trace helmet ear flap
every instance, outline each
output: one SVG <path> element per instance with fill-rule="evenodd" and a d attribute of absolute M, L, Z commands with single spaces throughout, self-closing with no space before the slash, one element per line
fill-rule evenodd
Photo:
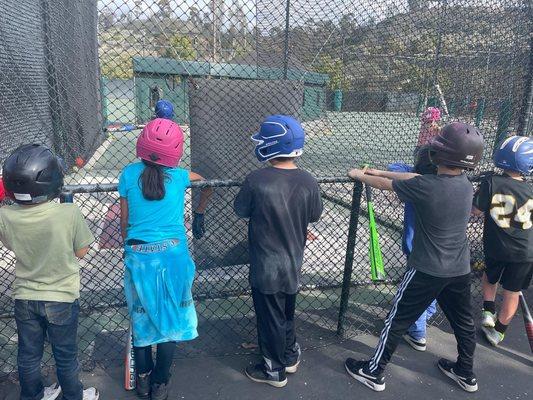
<path fill-rule="evenodd" d="M 438 166 L 437 160 L 435 159 L 437 152 L 434 150 L 429 149 L 431 150 L 428 151 L 429 155 L 429 159 L 432 165 L 433 164 L 434 166 Z"/>
<path fill-rule="evenodd" d="M 436 174 L 437 170 L 436 166 L 432 163 L 430 154 L 430 150 L 429 145 L 424 145 L 419 148 L 416 154 L 415 160 L 415 164 L 414 168 L 416 173 L 424 175 L 429 174 Z"/>

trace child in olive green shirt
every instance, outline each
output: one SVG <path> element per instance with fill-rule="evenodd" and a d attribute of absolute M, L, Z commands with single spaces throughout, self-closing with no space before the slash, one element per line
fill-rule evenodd
<path fill-rule="evenodd" d="M 79 263 L 76 256 L 83 257 L 87 251 L 87 247 L 93 242 L 94 238 L 77 206 L 73 204 L 50 202 L 46 202 L 31 206 L 16 204 L 0 208 L 0 238 L 4 245 L 16 254 L 16 275 L 13 291 L 14 299 L 25 300 L 50 301 L 72 303 L 78 299 L 80 287 Z"/>
<path fill-rule="evenodd" d="M 62 161 L 43 145 L 25 145 L 18 148 L 5 162 L 3 168 L 3 179 L 7 190 L 11 192 L 16 204 L 0 208 L 0 239 L 4 245 L 15 253 L 16 259 L 15 271 L 16 277 L 13 289 L 18 338 L 18 368 L 21 391 L 20 400 L 55 400 L 62 391 L 64 400 L 98 400 L 99 395 L 95 388 L 84 389 L 79 379 L 79 365 L 77 355 L 77 329 L 78 325 L 80 281 L 78 258 L 84 257 L 94 239 L 79 209 L 74 204 L 61 204 L 51 201 L 58 196 L 63 184 L 64 167 Z M 40 370 L 45 336 L 51 344 L 55 360 L 59 385 L 44 387 Z"/>

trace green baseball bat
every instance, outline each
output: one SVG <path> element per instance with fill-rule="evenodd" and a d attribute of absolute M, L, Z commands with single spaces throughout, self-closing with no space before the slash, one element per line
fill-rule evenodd
<path fill-rule="evenodd" d="M 369 249 L 371 272 L 371 277 L 372 281 L 381 281 L 385 279 L 385 274 L 381 251 L 379 243 L 379 238 L 374 213 L 371 188 L 369 185 L 365 185 L 365 189 L 367 202 L 370 235 L 370 242 Z"/>

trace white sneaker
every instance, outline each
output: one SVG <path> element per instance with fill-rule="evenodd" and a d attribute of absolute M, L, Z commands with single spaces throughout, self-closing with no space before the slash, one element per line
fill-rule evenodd
<path fill-rule="evenodd" d="M 290 366 L 286 366 L 285 368 L 285 372 L 291 374 L 293 374 L 297 372 L 299 364 L 300 364 L 300 359 L 298 359 L 296 363 Z"/>
<path fill-rule="evenodd" d="M 98 400 L 99 398 L 99 392 L 93 387 L 92 387 L 85 389 L 83 392 L 83 400 Z"/>
<path fill-rule="evenodd" d="M 56 383 L 54 384 L 44 388 L 44 393 L 42 399 L 43 400 L 53 400 L 57 399 L 61 392 L 61 387 Z"/>
<path fill-rule="evenodd" d="M 503 340 L 505 335 L 497 331 L 493 328 L 487 327 L 482 327 L 482 330 L 487 340 L 491 345 L 495 347 L 499 345 Z"/>
<path fill-rule="evenodd" d="M 426 340 L 425 338 L 417 339 L 414 338 L 408 334 L 405 334 L 403 337 L 406 342 L 414 349 L 418 351 L 426 351 Z"/>
<path fill-rule="evenodd" d="M 489 311 L 482 310 L 482 317 L 481 324 L 483 327 L 494 328 L 495 326 L 496 318 L 496 314 L 494 314 Z"/>

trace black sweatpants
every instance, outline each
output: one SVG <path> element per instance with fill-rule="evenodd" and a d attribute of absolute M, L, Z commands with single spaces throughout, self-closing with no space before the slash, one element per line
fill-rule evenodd
<path fill-rule="evenodd" d="M 140 347 L 134 347 L 134 351 L 137 373 L 141 375 L 152 371 L 151 379 L 152 383 L 167 384 L 170 376 L 170 368 L 172 364 L 174 352 L 176 346 L 176 342 L 166 342 L 157 344 L 157 351 L 155 367 L 152 356 L 152 346 Z"/>
<path fill-rule="evenodd" d="M 268 372 L 276 372 L 282 370 L 287 366 L 293 365 L 297 362 L 301 352 L 298 344 L 296 340 L 294 319 L 296 300 L 296 294 L 287 294 L 283 293 L 269 294 L 262 293 L 256 289 L 252 287 L 252 295 L 256 315 L 259 347 L 267 368 Z"/>
<path fill-rule="evenodd" d="M 439 278 L 415 270 L 411 268 L 405 274 L 399 286 L 390 311 L 385 321 L 385 325 L 381 333 L 378 345 L 369 366 L 371 372 L 381 373 L 391 358 L 402 336 L 407 330 L 419 317 L 435 298 L 450 323 L 457 341 L 458 356 L 455 370 L 459 374 L 467 377 L 473 375 L 473 358 L 476 344 L 475 339 L 475 329 L 472 312 L 471 299 L 471 279 L 470 274 L 451 278 Z"/>

